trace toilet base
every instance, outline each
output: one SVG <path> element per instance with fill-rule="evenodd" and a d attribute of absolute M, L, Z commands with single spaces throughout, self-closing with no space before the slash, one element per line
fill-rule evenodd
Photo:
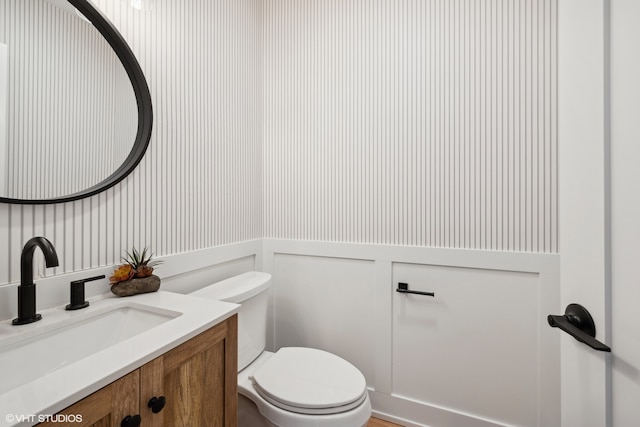
<path fill-rule="evenodd" d="M 241 394 L 238 394 L 238 427 L 276 427 L 268 420 L 262 416 L 254 402 Z"/>
<path fill-rule="evenodd" d="M 370 399 L 367 394 L 365 401 L 358 407 L 346 412 L 323 415 L 304 415 L 286 411 L 272 405 L 262 398 L 255 390 L 249 378 L 254 370 L 271 357 L 273 353 L 265 351 L 247 367 L 238 374 L 238 409 L 239 427 L 317 427 L 321 426 L 332 427 L 362 427 L 366 426 L 371 415 L 372 411 Z"/>

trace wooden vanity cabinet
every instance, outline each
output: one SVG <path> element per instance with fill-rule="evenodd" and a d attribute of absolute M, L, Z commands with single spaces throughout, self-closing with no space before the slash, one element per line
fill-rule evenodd
<path fill-rule="evenodd" d="M 60 417 L 53 422 L 40 423 L 41 427 L 79 426 L 102 427 L 127 427 L 122 424 L 124 417 L 140 415 L 140 427 L 235 427 L 237 423 L 237 314 L 211 328 L 60 412 L 61 416 L 82 415 L 82 423 L 72 418 L 69 423 L 61 422 Z M 155 414 L 148 405 L 153 397 L 166 400 L 164 407 Z"/>
<path fill-rule="evenodd" d="M 223 323 L 216 326 L 170 351 L 140 368 L 141 382 L 141 416 L 145 427 L 219 427 L 237 425 L 237 314 Z M 147 405 L 151 398 L 165 396 L 166 406 L 155 415 Z"/>
<path fill-rule="evenodd" d="M 44 422 L 37 425 L 50 427 L 59 426 L 80 426 L 103 427 L 120 427 L 123 419 L 128 415 L 139 413 L 139 394 L 140 372 L 136 370 L 103 388 L 57 414 L 54 422 Z"/>

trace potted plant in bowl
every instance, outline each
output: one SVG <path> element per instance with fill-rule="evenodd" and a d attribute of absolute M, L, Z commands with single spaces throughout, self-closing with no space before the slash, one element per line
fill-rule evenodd
<path fill-rule="evenodd" d="M 158 290 L 160 286 L 160 278 L 152 273 L 155 267 L 163 262 L 158 260 L 153 260 L 153 254 L 146 247 L 140 252 L 135 247 L 130 251 L 125 251 L 126 256 L 122 258 L 123 264 L 115 268 L 113 275 L 110 278 L 111 290 L 115 295 L 122 296 L 128 296 L 141 293 L 154 292 Z"/>

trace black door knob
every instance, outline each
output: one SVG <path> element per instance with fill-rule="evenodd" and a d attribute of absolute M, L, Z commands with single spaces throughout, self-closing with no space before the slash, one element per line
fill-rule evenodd
<path fill-rule="evenodd" d="M 121 427 L 139 427 L 141 423 L 141 417 L 140 415 L 136 415 L 132 416 L 131 415 L 127 415 L 121 422 Z"/>
<path fill-rule="evenodd" d="M 164 395 L 159 397 L 152 397 L 148 403 L 148 407 L 151 408 L 152 412 L 155 413 L 159 413 L 164 407 L 166 403 L 166 399 Z"/>

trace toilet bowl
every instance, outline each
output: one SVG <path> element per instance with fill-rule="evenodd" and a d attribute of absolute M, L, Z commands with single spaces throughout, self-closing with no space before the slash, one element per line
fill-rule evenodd
<path fill-rule="evenodd" d="M 268 293 L 272 278 L 268 273 L 248 272 L 205 287 L 190 294 L 200 297 L 237 303 L 241 305 L 238 314 L 238 357 L 239 427 L 358 427 L 366 425 L 371 415 L 371 405 L 364 376 L 354 365 L 336 355 L 322 350 L 302 347 L 283 347 L 274 353 L 265 351 Z"/>

